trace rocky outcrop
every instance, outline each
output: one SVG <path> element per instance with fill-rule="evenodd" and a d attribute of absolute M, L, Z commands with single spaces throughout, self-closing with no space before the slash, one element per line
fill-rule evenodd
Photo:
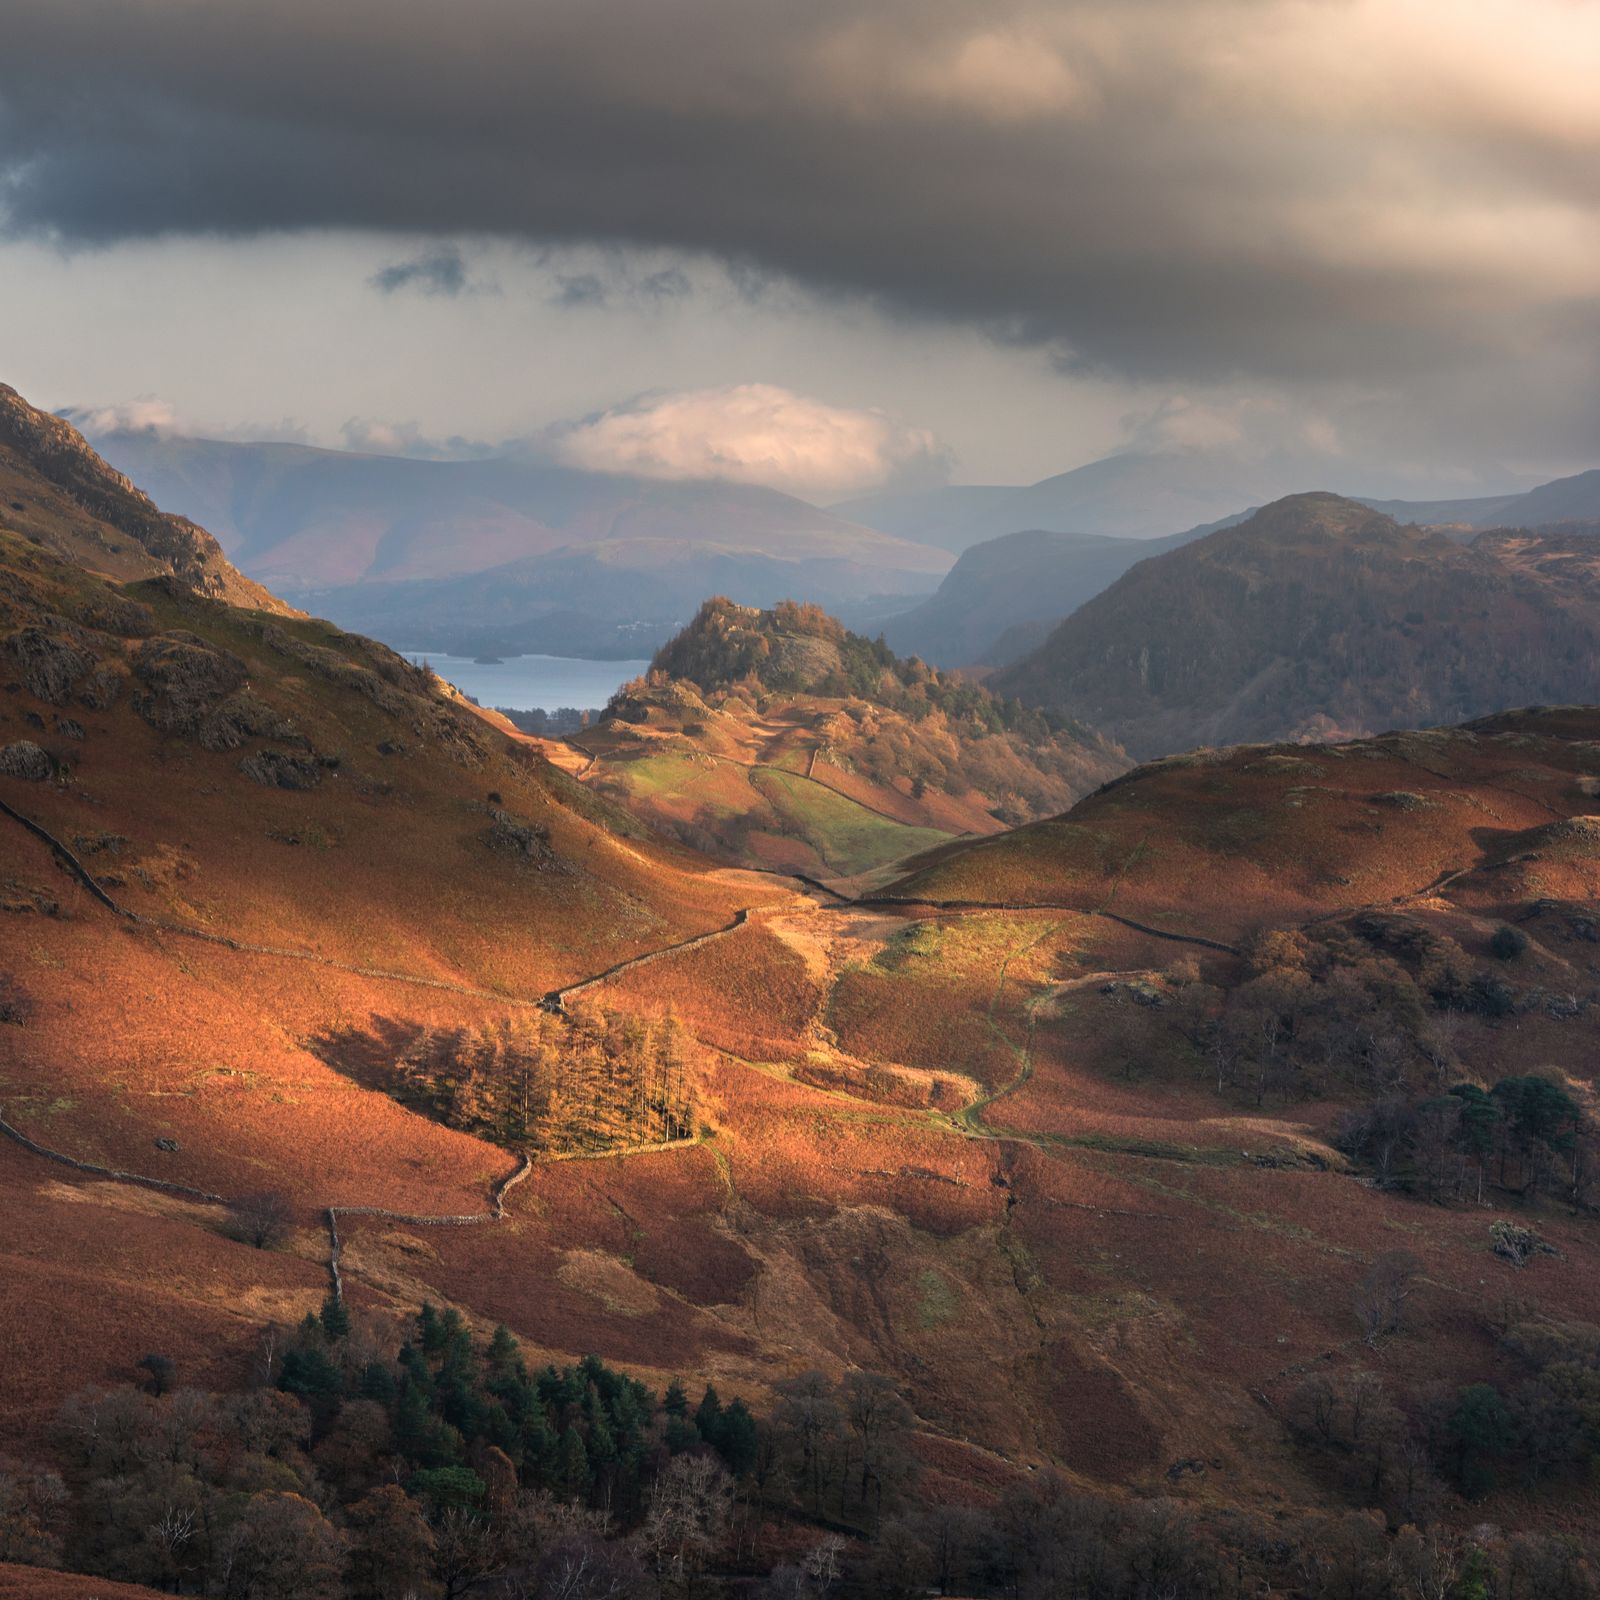
<path fill-rule="evenodd" d="M 30 781 L 48 781 L 54 773 L 55 763 L 45 750 L 31 741 L 19 740 L 0 747 L 0 775 Z"/>

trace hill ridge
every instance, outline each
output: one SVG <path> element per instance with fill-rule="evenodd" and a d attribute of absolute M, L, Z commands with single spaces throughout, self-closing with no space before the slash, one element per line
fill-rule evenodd
<path fill-rule="evenodd" d="M 1600 543 L 1586 546 L 1577 534 L 1486 531 L 1467 544 L 1323 490 L 1277 500 L 1247 519 L 1140 563 L 1056 626 L 1041 645 L 990 680 L 997 691 L 1104 728 L 1140 759 L 1203 745 L 1364 735 L 1386 728 L 1457 723 L 1513 703 L 1580 701 L 1600 697 L 1600 560 Z"/>
<path fill-rule="evenodd" d="M 291 614 L 293 609 L 235 569 L 212 534 L 188 519 L 161 512 L 152 499 L 103 459 L 69 421 L 33 407 L 12 387 L 0 383 L 0 467 L 5 467 L 11 518 L 39 542 L 53 543 L 61 554 L 93 567 L 97 557 L 109 573 L 127 565 L 111 558 L 126 554 L 104 535 L 107 528 L 130 539 L 159 568 L 198 594 L 269 612 Z M 48 523 L 34 529 L 17 475 L 58 492 L 101 528 L 98 538 L 81 526 L 75 539 L 62 543 Z"/>

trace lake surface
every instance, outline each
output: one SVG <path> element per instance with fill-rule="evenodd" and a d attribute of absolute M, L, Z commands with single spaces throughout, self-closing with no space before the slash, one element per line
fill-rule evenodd
<path fill-rule="evenodd" d="M 542 709 L 550 713 L 562 707 L 585 709 L 601 708 L 621 685 L 645 672 L 648 660 L 598 660 L 531 654 L 489 663 L 433 652 L 403 652 L 411 662 L 429 664 L 438 674 L 484 706 L 524 710 Z"/>

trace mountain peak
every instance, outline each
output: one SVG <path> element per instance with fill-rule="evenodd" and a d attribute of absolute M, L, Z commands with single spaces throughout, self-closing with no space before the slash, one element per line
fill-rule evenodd
<path fill-rule="evenodd" d="M 1269 539 L 1276 546 L 1330 542 L 1359 545 L 1425 541 L 1435 537 L 1364 504 L 1332 492 L 1314 491 L 1289 495 L 1269 503 L 1232 528 L 1221 530 L 1200 543 L 1220 550 Z"/>

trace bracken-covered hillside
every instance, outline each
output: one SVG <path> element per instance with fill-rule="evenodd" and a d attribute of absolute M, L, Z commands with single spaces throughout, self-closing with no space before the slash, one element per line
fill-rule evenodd
<path fill-rule="evenodd" d="M 165 574 L 201 595 L 280 614 L 291 609 L 236 570 L 209 532 L 186 519 L 165 514 L 124 476 L 109 467 L 68 422 L 30 406 L 15 390 L 0 383 L 0 526 L 91 570 L 122 581 Z"/>
<path fill-rule="evenodd" d="M 1594 1075 L 1600 1024 L 1600 712 L 1575 705 L 1349 744 L 1241 748 L 1145 766 L 1049 821 L 940 849 L 888 891 L 857 896 L 722 867 L 664 841 L 383 648 L 312 620 L 222 603 L 162 574 L 119 585 L 12 530 L 0 517 L 0 1283 L 0 1561 L 62 1562 L 98 1576 L 86 1585 L 0 1564 L 0 1591 L 88 1600 L 118 1578 L 229 1599 L 552 1589 L 573 1549 L 619 1593 L 703 1592 L 813 1560 L 861 1593 L 1059 1594 L 1068 1569 L 1097 1597 L 1451 1594 L 1587 1596 L 1599 1437 L 1590 1396 L 1600 1361 L 1600 1160 Z M 858 647 L 798 628 L 753 672 L 846 674 Z"/>

